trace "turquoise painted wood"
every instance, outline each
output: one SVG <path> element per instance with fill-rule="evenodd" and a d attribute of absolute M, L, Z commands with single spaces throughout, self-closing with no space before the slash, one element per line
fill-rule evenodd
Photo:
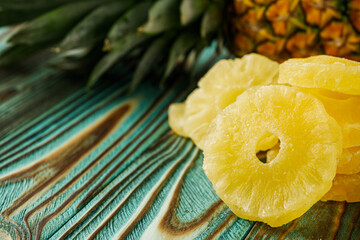
<path fill-rule="evenodd" d="M 184 76 L 178 76 L 171 88 L 164 91 L 145 84 L 129 95 L 119 82 L 128 78 L 117 79 L 90 92 L 84 90 L 84 80 L 71 78 L 47 66 L 44 56 L 39 56 L 18 69 L 2 70 L 0 77 L 0 239 L 360 239 L 360 204 L 347 204 L 342 202 L 318 203 L 302 217 L 280 228 L 272 228 L 265 224 L 237 218 L 217 196 L 202 169 L 202 153 L 189 140 L 176 136 L 169 128 L 167 120 L 167 109 L 170 103 L 183 100 L 190 90 L 183 84 Z"/>

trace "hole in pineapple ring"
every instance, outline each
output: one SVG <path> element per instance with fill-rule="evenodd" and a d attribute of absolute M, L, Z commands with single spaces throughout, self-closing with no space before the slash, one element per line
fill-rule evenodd
<path fill-rule="evenodd" d="M 269 163 L 273 160 L 275 159 L 279 152 L 280 148 L 280 141 L 278 137 L 274 134 L 269 132 L 265 132 L 262 137 L 259 138 L 256 148 L 256 156 L 260 162 L 265 163 L 263 164 Z"/>

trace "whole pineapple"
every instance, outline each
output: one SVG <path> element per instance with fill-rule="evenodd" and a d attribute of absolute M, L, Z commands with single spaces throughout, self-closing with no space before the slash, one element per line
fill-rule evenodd
<path fill-rule="evenodd" d="M 138 1 L 122 0 L 0 0 L 0 25 L 11 25 L 25 22 L 8 41 L 13 45 L 0 55 L 0 66 L 13 63 L 44 48 L 52 48 L 57 54 L 57 65 L 65 69 L 75 69 L 87 66 L 90 71 L 89 87 L 93 84 L 107 71 L 120 62 L 135 66 L 132 84 L 133 89 L 149 74 L 159 74 L 163 76 L 159 81 L 165 81 L 180 60 L 187 60 L 190 66 L 200 51 L 214 39 L 218 39 L 219 46 L 225 45 L 233 53 L 238 56 L 251 52 L 257 52 L 279 61 L 292 57 L 302 57 L 319 54 L 333 55 L 360 60 L 360 0 L 216 0 L 144 0 Z"/>
<path fill-rule="evenodd" d="M 360 0 L 354 0 L 345 1 L 337 0 L 238 0 L 233 1 L 233 7 L 229 8 L 230 18 L 230 29 L 233 51 L 239 55 L 246 53 L 255 51 L 264 55 L 281 60 L 291 57 L 305 57 L 320 54 L 324 54 L 338 56 L 356 60 L 360 60 Z"/>

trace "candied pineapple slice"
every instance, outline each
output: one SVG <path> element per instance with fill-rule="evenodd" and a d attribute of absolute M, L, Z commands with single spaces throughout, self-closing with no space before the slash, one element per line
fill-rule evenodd
<path fill-rule="evenodd" d="M 290 59 L 280 64 L 279 77 L 279 83 L 287 83 L 295 86 L 311 88 L 322 88 L 347 94 L 360 95 L 360 62 L 353 61 L 342 58 L 323 55 L 304 58 L 298 58 Z"/>
<path fill-rule="evenodd" d="M 339 124 L 341 128 L 343 135 L 343 147 L 348 148 L 356 146 L 360 146 L 360 96 L 349 95 L 323 89 L 307 89 L 303 88 L 302 91 L 306 92 L 311 94 L 320 100 L 324 104 L 325 108 L 329 115 L 333 117 Z"/>
<path fill-rule="evenodd" d="M 203 78 L 199 82 L 199 88 L 195 89 L 188 97 L 185 102 L 185 109 L 180 111 L 183 113 L 182 117 L 179 111 L 175 111 L 172 106 L 169 113 L 170 125 L 175 132 L 184 136 L 188 135 L 201 150 L 204 144 L 204 138 L 211 122 L 220 111 L 236 100 L 237 96 L 250 87 L 263 84 L 268 84 L 277 82 L 278 74 L 278 63 L 270 60 L 267 58 L 257 54 L 249 54 L 240 59 L 228 60 L 222 60 L 215 64 Z"/>
<path fill-rule="evenodd" d="M 328 115 L 322 103 L 310 94 L 306 94 L 294 88 L 286 86 L 273 85 L 251 88 L 238 97 L 235 103 L 231 104 L 215 117 L 209 128 L 204 147 L 204 159 L 203 168 L 217 193 L 220 197 L 231 209 L 239 217 L 255 221 L 263 221 L 274 227 L 280 226 L 302 215 L 329 190 L 336 173 L 337 160 L 342 150 L 342 139 L 340 127 L 336 121 Z M 272 132 L 280 141 L 280 150 L 273 160 L 267 163 L 262 163 L 256 156 L 256 146 L 266 132 Z"/>
<path fill-rule="evenodd" d="M 223 91 L 225 89 L 230 89 L 237 87 L 244 89 L 247 89 L 254 86 L 273 83 L 277 82 L 278 76 L 279 64 L 261 55 L 252 53 L 244 56 L 241 58 L 237 58 L 233 60 L 222 60 L 217 63 L 208 72 L 198 83 L 199 87 L 209 92 Z"/>
<path fill-rule="evenodd" d="M 356 173 L 358 174 L 345 175 L 341 174 L 337 174 L 334 179 L 332 188 L 325 194 L 321 200 L 324 201 L 331 201 L 329 200 L 336 201 L 358 202 L 360 201 L 360 173 Z"/>
<path fill-rule="evenodd" d="M 214 103 L 210 101 L 214 100 L 212 96 L 211 96 L 202 89 L 198 88 L 193 91 L 188 97 L 185 103 L 185 113 L 184 118 L 186 119 L 183 123 L 184 130 L 187 134 L 200 149 L 202 149 L 203 141 L 205 135 L 206 135 L 208 127 L 212 120 L 216 115 L 218 111 L 215 107 Z"/>
<path fill-rule="evenodd" d="M 359 173 L 360 171 L 360 146 L 356 146 L 358 147 L 347 148 L 343 149 L 342 155 L 341 155 L 337 169 L 337 173 L 342 174 L 352 174 Z"/>
<path fill-rule="evenodd" d="M 184 116 L 185 108 L 185 104 L 183 103 L 173 103 L 175 104 L 171 104 L 169 108 L 169 124 L 171 128 L 175 132 L 179 135 L 186 137 L 187 137 L 187 135 L 184 130 L 183 127 L 183 122 L 185 121 Z"/>

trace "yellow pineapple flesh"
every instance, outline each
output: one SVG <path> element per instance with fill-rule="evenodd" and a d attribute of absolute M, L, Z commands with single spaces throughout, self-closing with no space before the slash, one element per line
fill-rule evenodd
<path fill-rule="evenodd" d="M 274 85 L 249 89 L 238 97 L 237 101 L 227 107 L 220 113 L 216 117 L 210 126 L 204 147 L 204 159 L 203 168 L 220 198 L 227 204 L 236 215 L 246 219 L 265 222 L 274 227 L 280 226 L 302 215 L 329 190 L 336 172 L 337 160 L 342 152 L 342 139 L 340 127 L 336 121 L 327 114 L 323 105 L 319 100 L 292 87 Z M 256 146 L 266 132 L 271 132 L 280 139 L 280 149 L 276 157 L 267 163 L 260 162 L 256 155 Z"/>
<path fill-rule="evenodd" d="M 200 149 L 202 149 L 204 136 L 206 135 L 207 131 L 209 125 L 212 120 L 221 109 L 217 108 L 213 101 L 215 96 L 211 95 L 202 89 L 198 88 L 193 91 L 188 97 L 185 102 L 185 108 L 184 117 L 183 128 L 186 133 Z"/>
<path fill-rule="evenodd" d="M 249 54 L 240 59 L 228 60 L 221 60 L 213 67 L 209 71 L 198 83 L 199 88 L 195 89 L 188 97 L 181 107 L 177 104 L 175 108 L 172 104 L 169 113 L 169 119 L 171 128 L 180 135 L 185 136 L 189 136 L 201 150 L 203 147 L 206 133 L 211 122 L 220 111 L 235 101 L 238 96 L 247 89 L 254 86 L 268 84 L 276 82 L 278 77 L 278 63 L 270 60 L 268 58 L 255 54 Z"/>
<path fill-rule="evenodd" d="M 353 147 L 351 148 L 347 148 L 343 149 L 342 153 L 339 159 L 336 172 L 338 173 L 336 174 L 345 174 L 349 175 L 359 173 L 360 171 L 360 147 Z M 278 144 L 269 149 L 266 153 L 266 161 L 269 162 L 273 160 L 277 155 L 279 153 L 280 147 Z"/>
<path fill-rule="evenodd" d="M 280 145 L 279 143 L 275 145 L 271 148 L 270 147 L 266 154 L 266 162 L 270 162 L 275 159 L 275 158 L 278 154 L 280 150 Z"/>
<path fill-rule="evenodd" d="M 301 90 L 311 94 L 320 100 L 324 105 L 326 110 L 339 124 L 342 130 L 343 136 L 343 147 L 348 148 L 356 146 L 360 146 L 360 96 L 344 94 L 328 90 L 322 89 L 305 89 L 305 88 Z"/>
<path fill-rule="evenodd" d="M 356 173 L 358 174 L 345 175 L 341 174 L 337 174 L 334 179 L 332 188 L 323 196 L 321 200 L 324 201 L 338 201 L 355 202 L 359 202 L 360 200 L 360 173 Z"/>
<path fill-rule="evenodd" d="M 169 124 L 171 128 L 175 132 L 179 135 L 185 137 L 187 137 L 187 135 L 184 130 L 183 127 L 183 122 L 185 121 L 184 116 L 185 108 L 185 104 L 183 103 L 173 103 L 175 104 L 171 104 L 169 108 Z"/>
<path fill-rule="evenodd" d="M 260 138 L 259 142 L 258 143 L 256 148 L 256 152 L 262 151 L 266 151 L 272 148 L 277 144 L 279 140 L 278 140 L 277 136 L 270 132 L 265 132 L 264 136 Z"/>
<path fill-rule="evenodd" d="M 353 61 L 341 58 L 322 55 L 299 59 L 290 59 L 284 62 L 280 66 L 279 83 L 286 83 L 294 86 L 310 88 L 321 88 L 339 92 L 347 94 L 360 95 L 360 62 Z"/>
<path fill-rule="evenodd" d="M 337 173 L 342 174 L 352 174 L 359 173 L 360 171 L 360 146 L 356 146 L 358 147 L 347 148 L 343 149 L 342 155 L 341 155 L 337 169 Z"/>

